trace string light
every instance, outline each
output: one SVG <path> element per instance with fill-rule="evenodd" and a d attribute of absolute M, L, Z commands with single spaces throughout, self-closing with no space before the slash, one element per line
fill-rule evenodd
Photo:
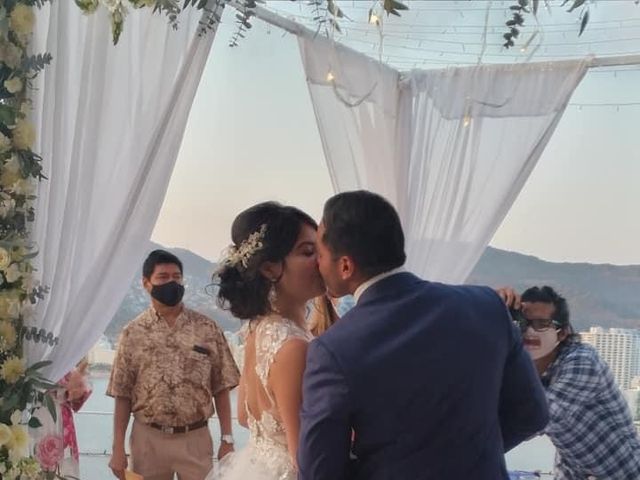
<path fill-rule="evenodd" d="M 540 31 L 536 30 L 525 43 L 520 49 L 524 54 L 532 42 L 537 36 L 539 32 Z"/>
<path fill-rule="evenodd" d="M 326 77 L 327 82 L 334 82 L 335 80 L 335 76 L 334 74 L 330 69 Z"/>

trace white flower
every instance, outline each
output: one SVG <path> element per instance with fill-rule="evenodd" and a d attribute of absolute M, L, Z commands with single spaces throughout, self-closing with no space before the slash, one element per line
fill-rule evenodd
<path fill-rule="evenodd" d="M 15 45 L 9 41 L 2 41 L 0 38 L 0 61 L 6 64 L 9 68 L 13 69 L 17 68 L 20 64 L 22 57 L 22 50 Z"/>
<path fill-rule="evenodd" d="M 17 338 L 17 334 L 15 329 L 11 322 L 4 320 L 0 321 L 0 338 L 4 343 L 5 347 L 9 348 L 13 348 L 15 346 Z M 2 445 L 2 435 L 0 431 L 0 445 Z"/>
<path fill-rule="evenodd" d="M 10 417 L 11 426 L 12 425 L 19 425 L 22 421 L 23 416 L 23 412 L 20 410 L 15 410 Z"/>
<path fill-rule="evenodd" d="M 9 197 L 10 198 L 0 198 L 0 218 L 6 218 L 9 214 L 15 208 L 16 204 L 15 200 L 13 198 Z"/>
<path fill-rule="evenodd" d="M 7 269 L 11 263 L 11 256 L 9 252 L 5 249 L 1 247 L 0 248 L 0 270 L 4 270 L 3 271 Z"/>
<path fill-rule="evenodd" d="M 30 179 L 21 179 L 15 182 L 9 189 L 14 193 L 18 195 L 33 195 L 36 190 L 36 184 L 33 180 L 29 178 Z"/>
<path fill-rule="evenodd" d="M 11 173 L 16 174 L 20 173 L 21 169 L 20 163 L 17 156 L 12 154 L 11 158 L 6 161 L 5 162 L 2 169 Z"/>
<path fill-rule="evenodd" d="M 9 79 L 4 82 L 4 86 L 9 93 L 13 94 L 18 93 L 22 91 L 23 85 L 23 84 L 22 80 L 18 77 L 14 77 L 10 79 Z"/>
<path fill-rule="evenodd" d="M 98 0 L 76 0 L 76 3 L 81 10 L 85 13 L 92 13 L 98 8 L 99 4 Z"/>
<path fill-rule="evenodd" d="M 8 283 L 13 283 L 18 281 L 22 276 L 22 272 L 21 272 L 18 264 L 13 262 L 5 272 L 5 277 Z"/>
<path fill-rule="evenodd" d="M 17 149 L 22 150 L 26 150 L 30 148 L 33 144 L 35 140 L 35 130 L 32 124 L 22 119 L 17 121 L 15 126 L 12 131 L 13 140 L 13 144 Z"/>
<path fill-rule="evenodd" d="M 0 293 L 0 318 L 5 318 L 15 319 L 19 317 L 20 313 L 21 303 L 19 298 L 16 294 L 16 289 L 13 289 L 9 291 L 6 290 Z"/>
<path fill-rule="evenodd" d="M 10 428 L 6 424 L 0 423 L 0 446 L 6 445 L 10 442 L 12 438 L 12 434 Z M 4 473 L 4 471 L 0 470 L 0 473 Z"/>
<path fill-rule="evenodd" d="M 5 382 L 9 384 L 14 384 L 24 375 L 26 368 L 24 359 L 14 356 L 6 359 L 0 369 L 0 375 Z M 17 425 L 14 421 L 14 415 L 17 413 L 23 414 L 17 410 L 11 417 L 12 425 Z M 15 430 L 14 435 L 15 437 Z"/>
<path fill-rule="evenodd" d="M 4 474 L 3 475 L 2 480 L 20 480 L 20 473 L 17 467 L 13 467 Z"/>
<path fill-rule="evenodd" d="M 26 476 L 25 480 L 37 480 L 40 476 L 41 470 L 40 466 L 38 462 L 35 458 L 28 457 L 21 460 L 19 466 L 23 477 Z"/>
<path fill-rule="evenodd" d="M 14 184 L 22 179 L 21 175 L 12 172 L 4 169 L 2 169 L 0 176 L 0 183 L 5 190 L 9 191 Z"/>
<path fill-rule="evenodd" d="M 11 140 L 2 133 L 0 131 L 0 154 L 6 152 L 11 149 Z"/>
<path fill-rule="evenodd" d="M 29 437 L 27 427 L 24 425 L 14 425 L 10 427 L 12 434 L 12 439 L 9 445 L 9 457 L 14 464 L 21 459 L 27 457 L 29 454 Z"/>
<path fill-rule="evenodd" d="M 30 101 L 26 101 L 22 103 L 20 107 L 20 112 L 23 116 L 27 116 L 31 110 L 32 110 Z"/>
<path fill-rule="evenodd" d="M 16 155 L 12 155 L 9 159 L 4 162 L 1 167 L 0 182 L 7 190 L 15 183 L 22 179 L 20 163 Z"/>
<path fill-rule="evenodd" d="M 13 9 L 10 16 L 10 25 L 14 32 L 20 35 L 27 35 L 32 32 L 35 21 L 35 16 L 32 7 L 26 5 L 19 2 Z"/>

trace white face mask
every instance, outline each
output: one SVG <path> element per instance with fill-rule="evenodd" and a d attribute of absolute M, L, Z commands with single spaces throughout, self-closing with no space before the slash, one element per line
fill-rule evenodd
<path fill-rule="evenodd" d="M 524 334 L 524 346 L 534 361 L 550 354 L 560 343 L 558 337 L 560 329 L 549 328 L 539 333 L 529 326 Z"/>

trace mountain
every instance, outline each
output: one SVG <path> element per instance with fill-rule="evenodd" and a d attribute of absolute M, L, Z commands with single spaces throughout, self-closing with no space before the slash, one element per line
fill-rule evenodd
<path fill-rule="evenodd" d="M 241 323 L 226 311 L 218 308 L 211 283 L 212 274 L 215 268 L 215 264 L 200 256 L 188 250 L 179 248 L 168 248 L 152 243 L 149 251 L 159 248 L 165 249 L 176 255 L 183 262 L 185 289 L 184 301 L 190 307 L 216 320 L 223 330 L 236 331 Z M 135 275 L 130 288 L 114 317 L 104 333 L 112 342 L 116 340 L 119 333 L 126 324 L 149 306 L 149 297 L 142 285 L 141 272 Z"/>
<path fill-rule="evenodd" d="M 488 247 L 470 276 L 468 283 L 489 285 L 495 287 L 510 285 L 520 292 L 530 286 L 550 285 L 568 299 L 572 322 L 577 330 L 584 330 L 591 326 L 599 325 L 605 327 L 640 328 L 640 265 L 628 266 L 618 266 L 603 264 L 575 263 L 556 263 L 544 261 L 535 257 Z"/>
<path fill-rule="evenodd" d="M 640 266 L 619 266 L 582 263 L 555 263 L 542 260 L 535 257 L 488 247 L 468 280 L 469 284 L 481 284 L 496 287 L 509 285 L 520 291 L 532 285 L 550 285 L 566 297 L 569 303 L 573 324 L 580 331 L 594 325 L 606 327 L 640 328 Z M 167 248 L 183 261 L 186 290 L 185 301 L 187 305 L 215 319 L 224 330 L 236 331 L 240 325 L 239 321 L 216 305 L 215 297 L 211 295 L 211 275 L 215 268 L 215 264 L 188 250 L 177 248 Z M 140 274 L 136 274 L 130 289 L 105 333 L 112 341 L 116 339 L 122 327 L 148 306 L 149 299 L 141 284 Z M 151 249 L 164 247 L 152 245 Z"/>

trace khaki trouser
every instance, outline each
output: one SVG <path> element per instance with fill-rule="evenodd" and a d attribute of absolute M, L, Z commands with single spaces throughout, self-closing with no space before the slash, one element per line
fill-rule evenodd
<path fill-rule="evenodd" d="M 186 433 L 176 434 L 165 433 L 134 420 L 130 437 L 131 459 L 131 469 L 136 473 L 143 476 L 145 480 L 173 480 L 175 473 L 179 480 L 203 480 L 211 470 L 213 466 L 213 445 L 209 429 L 205 427 Z"/>

